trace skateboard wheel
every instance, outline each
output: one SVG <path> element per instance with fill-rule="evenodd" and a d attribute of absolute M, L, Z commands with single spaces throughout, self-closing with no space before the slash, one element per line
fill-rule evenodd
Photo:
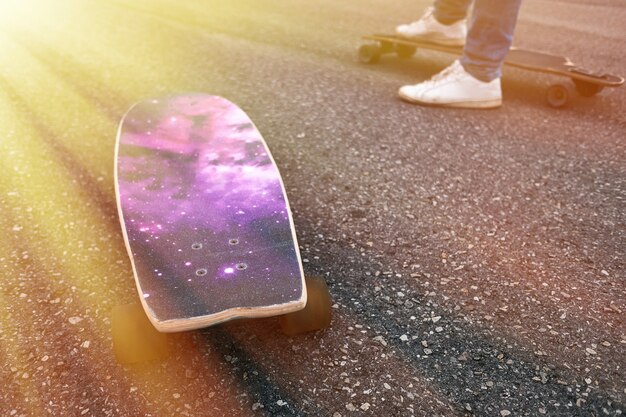
<path fill-rule="evenodd" d="M 358 58 L 360 62 L 367 64 L 372 64 L 378 62 L 380 58 L 381 52 L 380 47 L 374 44 L 364 44 L 359 48 L 358 53 Z"/>
<path fill-rule="evenodd" d="M 416 51 L 416 47 L 411 46 L 407 45 L 399 44 L 396 47 L 396 53 L 398 57 L 402 59 L 406 59 L 410 58 L 414 55 Z"/>
<path fill-rule="evenodd" d="M 586 97 L 591 97 L 597 94 L 603 90 L 603 86 L 598 84 L 585 81 L 577 79 L 572 79 L 575 86 L 576 90 L 581 96 Z"/>
<path fill-rule="evenodd" d="M 554 84 L 549 87 L 546 92 L 546 99 L 549 105 L 554 108 L 559 108 L 564 106 L 568 101 L 571 95 L 570 89 L 567 85 L 561 84 Z"/>
<path fill-rule="evenodd" d="M 111 330 L 112 334 L 114 351 L 118 362 L 124 364 L 128 364 L 165 359 L 168 355 L 167 335 L 156 330 L 146 315 L 141 305 L 137 303 L 134 303 L 115 307 L 112 312 L 111 323 Z"/>
<path fill-rule="evenodd" d="M 307 303 L 304 309 L 288 314 L 284 315 L 279 318 L 281 329 L 285 335 L 294 335 L 323 329 L 329 327 L 331 320 L 331 300 L 329 292 L 324 279 L 320 277 L 305 277 L 307 290 Z"/>

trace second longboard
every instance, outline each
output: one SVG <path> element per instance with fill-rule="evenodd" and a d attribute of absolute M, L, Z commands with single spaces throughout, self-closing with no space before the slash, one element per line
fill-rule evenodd
<path fill-rule="evenodd" d="M 578 66 L 566 57 L 537 51 L 515 48 L 511 48 L 503 64 L 527 70 L 555 75 L 571 79 L 572 84 L 558 83 L 550 85 L 546 91 L 546 100 L 551 107 L 561 107 L 565 105 L 575 91 L 582 96 L 589 97 L 596 95 L 606 87 L 618 87 L 624 84 L 624 78 L 616 75 L 594 72 Z M 433 50 L 461 56 L 464 47 L 437 44 L 423 40 L 404 38 L 396 35 L 386 34 L 363 35 L 365 42 L 358 50 L 359 61 L 366 63 L 376 63 L 382 55 L 395 54 L 401 58 L 409 58 L 419 49 Z"/>

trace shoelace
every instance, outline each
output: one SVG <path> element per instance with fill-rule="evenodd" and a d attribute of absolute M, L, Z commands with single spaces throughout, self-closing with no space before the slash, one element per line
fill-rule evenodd
<path fill-rule="evenodd" d="M 448 80 L 454 80 L 459 78 L 462 73 L 460 70 L 460 64 L 457 62 L 454 63 L 439 73 L 434 75 L 433 77 L 424 83 L 425 85 L 432 86 L 436 85 L 445 79 Z"/>
<path fill-rule="evenodd" d="M 423 19 L 429 18 L 433 14 L 435 10 L 434 7 L 428 7 L 420 20 Z"/>

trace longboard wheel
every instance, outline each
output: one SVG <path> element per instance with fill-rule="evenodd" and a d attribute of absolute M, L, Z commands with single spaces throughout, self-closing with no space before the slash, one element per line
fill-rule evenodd
<path fill-rule="evenodd" d="M 368 64 L 372 64 L 378 62 L 380 58 L 381 51 L 379 46 L 374 44 L 364 44 L 359 48 L 358 53 L 358 58 L 360 62 Z"/>
<path fill-rule="evenodd" d="M 307 290 L 307 303 L 304 309 L 288 314 L 284 315 L 279 318 L 281 329 L 286 335 L 294 335 L 323 329 L 329 327 L 331 320 L 331 300 L 329 292 L 324 279 L 320 277 L 305 277 Z"/>
<path fill-rule="evenodd" d="M 589 82 L 577 79 L 572 79 L 575 86 L 576 90 L 581 96 L 586 97 L 591 97 L 597 94 L 603 90 L 603 86 L 599 84 Z"/>
<path fill-rule="evenodd" d="M 546 92 L 546 98 L 547 102 L 551 107 L 556 108 L 561 108 L 567 103 L 571 96 L 571 89 L 568 85 L 562 84 L 554 84 L 549 87 Z"/>
<path fill-rule="evenodd" d="M 125 364 L 129 364 L 148 361 L 165 359 L 168 355 L 167 335 L 156 330 L 146 315 L 141 305 L 137 303 L 118 306 L 113 309 L 111 319 L 111 327 L 114 351 L 118 362 Z"/>

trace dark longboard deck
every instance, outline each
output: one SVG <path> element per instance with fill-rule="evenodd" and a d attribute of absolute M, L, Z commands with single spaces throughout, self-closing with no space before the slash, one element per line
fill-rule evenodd
<path fill-rule="evenodd" d="M 624 77 L 590 71 L 578 66 L 565 57 L 536 51 L 521 49 L 512 47 L 505 60 L 505 65 L 511 66 L 528 70 L 570 77 L 570 78 L 599 85 L 605 87 L 616 87 L 624 84 Z M 398 51 L 398 45 L 405 48 L 427 49 L 459 55 L 463 52 L 463 46 L 448 46 L 415 39 L 409 39 L 390 34 L 363 35 L 363 39 L 380 43 L 380 50 L 370 52 L 384 54 Z M 368 52 L 365 48 L 364 53 Z"/>
<path fill-rule="evenodd" d="M 271 316 L 298 310 L 307 303 L 303 272 L 290 211 L 279 172 L 262 137 L 245 112 L 224 98 L 199 94 L 173 96 L 140 102 L 130 109 L 120 124 L 116 146 L 116 188 L 120 218 L 140 297 L 149 318 L 159 331 L 178 331 L 204 327 L 235 318 Z"/>

